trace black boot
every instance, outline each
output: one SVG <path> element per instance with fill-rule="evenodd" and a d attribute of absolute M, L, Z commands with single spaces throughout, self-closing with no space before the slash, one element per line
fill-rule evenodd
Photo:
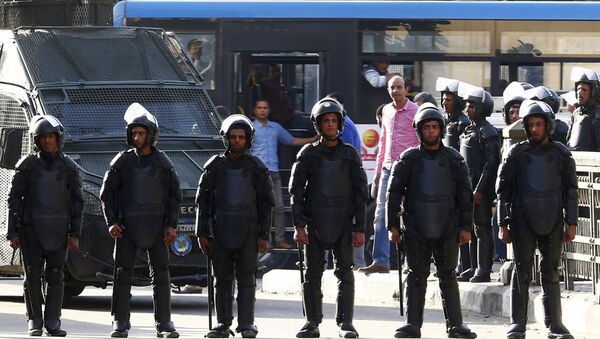
<path fill-rule="evenodd" d="M 478 265 L 474 276 L 469 281 L 473 283 L 490 282 L 490 277 L 493 261 L 493 246 L 492 229 L 491 225 L 479 225 L 478 240 L 477 258 Z"/>
<path fill-rule="evenodd" d="M 42 332 L 43 323 L 42 319 L 29 319 L 28 322 L 28 335 L 31 336 L 41 336 L 43 332 L 43 330 Z"/>
<path fill-rule="evenodd" d="M 234 337 L 234 332 L 230 330 L 230 324 L 219 323 L 218 325 L 209 331 L 206 335 L 207 338 L 228 338 L 230 334 Z"/>
<path fill-rule="evenodd" d="M 474 268 L 469 268 L 461 273 L 457 278 L 457 281 L 462 282 L 467 282 L 474 276 L 475 270 Z"/>
<path fill-rule="evenodd" d="M 162 338 L 178 338 L 179 334 L 176 330 L 174 326 L 173 322 L 169 321 L 170 322 L 156 323 L 155 328 L 156 326 L 156 333 L 157 337 Z"/>
<path fill-rule="evenodd" d="M 464 244 L 459 247 L 460 253 L 460 268 L 459 273 L 461 274 L 471 268 L 471 261 L 469 253 L 469 244 L 467 243 L 468 244 Z"/>
<path fill-rule="evenodd" d="M 45 326 L 48 336 L 65 337 L 67 334 L 67 332 L 59 327 L 61 327 L 61 321 L 59 320 L 50 320 L 46 319 L 45 321 L 44 319 Z"/>
<path fill-rule="evenodd" d="M 507 332 L 507 339 L 524 339 L 525 337 L 526 328 L 525 324 L 523 324 L 513 323 L 509 325 Z"/>
<path fill-rule="evenodd" d="M 128 336 L 128 330 L 129 330 L 131 326 L 129 321 L 127 320 L 113 320 L 112 327 L 113 329 L 110 335 L 111 337 L 116 338 L 127 338 Z"/>
<path fill-rule="evenodd" d="M 411 324 L 407 324 L 397 329 L 395 334 L 394 337 L 397 338 L 421 338 L 421 333 L 420 328 L 417 327 Z"/>
<path fill-rule="evenodd" d="M 544 294 L 543 297 L 543 302 L 545 313 L 545 321 L 546 325 L 549 329 L 548 338 L 569 339 L 573 339 L 573 337 L 568 330 L 562 323 L 562 314 L 561 305 L 560 288 L 559 283 L 547 284 L 543 285 Z"/>
<path fill-rule="evenodd" d="M 350 323 L 340 323 L 339 326 L 340 328 L 339 337 L 344 338 L 358 338 L 359 336 L 357 331 L 354 326 Z"/>
<path fill-rule="evenodd" d="M 303 327 L 301 329 L 296 335 L 297 338 L 319 338 L 320 336 L 319 328 L 318 327 L 319 323 L 314 321 L 307 321 Z"/>
<path fill-rule="evenodd" d="M 471 331 L 465 324 L 461 324 L 452 327 L 447 330 L 448 338 L 470 338 L 472 339 L 477 337 L 476 333 Z"/>
<path fill-rule="evenodd" d="M 451 272 L 439 272 L 439 284 L 442 297 L 442 301 L 444 313 L 446 320 L 447 334 L 449 338 L 475 338 L 477 337 L 476 333 L 472 332 L 463 322 L 459 291 L 453 271 Z"/>
<path fill-rule="evenodd" d="M 352 270 L 349 268 L 343 271 L 341 270 L 336 273 L 338 277 L 338 290 L 336 310 L 336 323 L 341 327 L 348 324 L 347 328 L 352 328 L 352 331 L 356 332 L 353 326 L 352 326 L 354 306 L 354 278 Z M 354 338 L 353 336 L 348 338 Z"/>
<path fill-rule="evenodd" d="M 239 333 L 241 333 L 242 338 L 256 338 L 258 331 L 257 327 L 253 324 L 251 325 L 246 325 L 242 327 L 238 326 L 239 327 L 235 330 Z"/>

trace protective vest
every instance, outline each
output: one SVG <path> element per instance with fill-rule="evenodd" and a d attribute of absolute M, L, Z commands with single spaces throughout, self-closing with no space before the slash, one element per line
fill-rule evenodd
<path fill-rule="evenodd" d="M 562 180 L 560 174 L 560 158 L 554 153 L 550 152 L 546 152 L 542 154 L 537 154 L 529 153 L 523 156 L 523 161 L 520 162 L 520 171 L 519 178 L 521 178 L 518 206 L 526 222 L 534 233 L 538 235 L 548 235 L 560 221 L 562 217 Z"/>
<path fill-rule="evenodd" d="M 593 123 L 595 118 L 593 109 L 589 113 L 591 114 L 583 114 L 579 108 L 573 115 L 573 122 L 572 122 L 570 134 L 567 146 L 568 146 L 570 150 L 577 151 L 597 151 L 595 144 L 594 137 Z"/>
<path fill-rule="evenodd" d="M 475 126 L 471 124 L 466 130 L 464 134 L 460 138 L 460 152 L 464 159 L 467 165 L 473 187 L 477 184 L 482 173 L 483 167 L 485 163 L 484 146 L 481 140 L 482 136 L 478 128 L 471 128 Z"/>
<path fill-rule="evenodd" d="M 253 182 L 253 173 L 252 168 L 245 167 L 235 168 L 228 166 L 221 166 L 217 175 L 215 194 L 215 202 L 216 202 L 213 233 L 214 238 L 227 248 L 232 249 L 240 249 L 250 234 L 256 234 L 258 221 L 257 210 L 257 192 Z"/>
<path fill-rule="evenodd" d="M 165 206 L 164 195 L 165 197 L 164 171 L 158 163 L 158 161 L 148 161 L 146 166 L 141 167 L 133 166 L 124 171 L 124 177 L 122 183 L 124 186 L 120 191 L 122 196 L 119 198 L 120 208 L 123 214 L 123 226 L 136 246 L 143 249 L 150 249 L 158 240 L 162 238 L 166 225 Z"/>
<path fill-rule="evenodd" d="M 427 239 L 437 239 L 441 237 L 446 229 L 452 224 L 455 211 L 456 184 L 452 176 L 452 171 L 450 161 L 438 155 L 434 159 L 430 159 L 424 156 L 417 160 L 417 165 L 413 172 L 416 174 L 409 183 L 407 198 L 410 202 L 409 206 L 411 210 L 406 211 L 412 216 L 409 227 L 415 226 L 420 233 Z M 418 162 L 422 162 L 419 169 Z"/>
<path fill-rule="evenodd" d="M 464 132 L 465 128 L 470 124 L 469 120 L 467 116 L 461 112 L 458 116 L 458 119 L 454 120 L 448 119 L 446 125 L 446 132 L 444 136 L 443 144 L 448 147 L 452 147 L 456 150 L 460 150 L 460 135 Z"/>
<path fill-rule="evenodd" d="M 28 180 L 28 187 L 25 198 L 24 211 L 24 220 L 25 224 L 32 225 L 38 242 L 45 251 L 54 251 L 66 248 L 66 243 L 68 235 L 70 222 L 70 191 L 68 185 L 68 175 L 64 163 L 61 159 L 56 159 L 49 168 L 45 166 L 44 161 L 40 159 L 36 159 L 36 163 L 32 166 Z"/>
<path fill-rule="evenodd" d="M 352 208 L 351 204 L 352 184 L 350 180 L 351 176 L 349 162 L 345 159 L 319 159 L 310 178 L 307 188 L 307 206 L 309 211 L 310 223 L 309 222 L 310 229 L 316 233 L 320 243 L 323 247 L 329 249 L 333 247 L 343 233 L 351 230 L 352 224 Z"/>

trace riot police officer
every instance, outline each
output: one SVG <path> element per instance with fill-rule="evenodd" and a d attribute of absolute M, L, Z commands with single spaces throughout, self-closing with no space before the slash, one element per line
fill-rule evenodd
<path fill-rule="evenodd" d="M 324 97 L 312 107 L 311 116 L 316 132 L 322 137 L 319 141 L 304 146 L 299 152 L 292 168 L 289 189 L 291 197 L 292 219 L 296 228 L 295 239 L 301 245 L 306 245 L 306 271 L 302 291 L 307 321 L 295 337 L 302 338 L 315 338 L 320 336 L 318 327 L 323 319 L 321 282 L 324 266 L 324 249 L 332 249 L 335 260 L 334 273 L 338 280 L 338 289 L 336 321 L 340 329 L 339 336 L 347 338 L 355 338 L 359 335 L 352 324 L 354 303 L 353 247 L 359 247 L 364 244 L 365 208 L 367 197 L 367 180 L 358 153 L 351 145 L 342 143 L 339 137 L 343 130 L 345 113 L 341 104 L 333 99 Z M 356 222 L 353 226 L 353 217 Z"/>
<path fill-rule="evenodd" d="M 467 103 L 467 112 L 471 123 L 460 137 L 460 152 L 465 160 L 468 167 L 474 194 L 473 200 L 474 204 L 473 211 L 474 232 L 477 238 L 470 241 L 477 241 L 477 253 L 471 253 L 471 269 L 464 272 L 458 277 L 459 281 L 482 282 L 489 282 L 493 259 L 493 245 L 491 220 L 492 214 L 492 207 L 495 196 L 494 191 L 494 184 L 496 177 L 500 154 L 499 140 L 497 130 L 485 119 L 492 114 L 494 104 L 493 99 L 489 93 L 481 88 L 461 82 L 459 86 L 459 94 Z"/>
<path fill-rule="evenodd" d="M 100 197 L 109 234 L 115 239 L 115 271 L 111 313 L 114 317 L 111 337 L 127 337 L 130 326 L 130 299 L 131 281 L 137 248 L 147 251 L 151 268 L 156 335 L 171 338 L 179 337 L 171 320 L 170 297 L 170 277 L 168 267 L 168 244 L 175 242 L 179 208 L 182 198 L 178 177 L 169 157 L 155 146 L 158 140 L 159 128 L 156 118 L 141 105 L 133 102 L 125 113 L 127 143 L 133 148 L 121 152 L 114 157 L 106 174 L 100 193 Z"/>
<path fill-rule="evenodd" d="M 549 105 L 552 109 L 554 114 L 558 114 L 560 107 L 560 98 L 556 92 L 552 89 L 547 87 L 541 86 L 537 86 L 537 87 L 530 89 L 525 92 L 525 97 L 531 100 L 542 101 Z M 555 119 L 555 123 L 556 122 L 554 131 L 549 136 L 551 140 L 559 142 L 566 145 L 566 139 L 569 127 L 566 123 L 559 119 Z"/>
<path fill-rule="evenodd" d="M 210 338 L 227 338 L 231 333 L 234 271 L 238 289 L 238 326 L 236 330 L 245 338 L 255 338 L 258 330 L 254 323 L 257 258 L 258 252 L 267 252 L 272 208 L 274 204 L 273 185 L 266 166 L 256 157 L 247 152 L 253 143 L 254 127 L 251 121 L 243 115 L 234 114 L 224 120 L 220 131 L 226 150 L 223 154 L 214 156 L 206 162 L 204 172 L 199 181 L 196 199 L 198 206 L 197 225 L 196 232 L 199 244 L 204 254 L 211 256 L 216 280 L 216 306 L 218 325 L 205 335 Z"/>
<path fill-rule="evenodd" d="M 575 82 L 575 91 L 577 100 L 576 109 L 573 113 L 571 120 L 571 125 L 567 135 L 567 146 L 572 151 L 600 151 L 600 78 L 598 74 L 592 70 L 576 66 L 572 69 L 571 76 L 571 80 Z"/>
<path fill-rule="evenodd" d="M 521 103 L 525 100 L 525 91 L 533 88 L 533 86 L 526 82 L 521 82 L 513 81 L 507 86 L 503 92 L 504 107 L 502 112 L 504 121 L 507 127 L 508 126 L 519 120 L 519 116 Z"/>
<path fill-rule="evenodd" d="M 455 271 L 459 245 L 468 242 L 471 237 L 472 219 L 472 189 L 467 167 L 461 155 L 454 148 L 443 146 L 442 141 L 445 131 L 445 117 L 433 104 L 421 105 L 414 118 L 413 125 L 420 139 L 420 144 L 403 152 L 393 169 L 390 185 L 388 189 L 387 212 L 387 225 L 392 242 L 400 243 L 400 237 L 405 236 L 404 245 L 409 272 L 407 279 L 407 324 L 396 330 L 395 338 L 419 338 L 421 334 L 427 279 L 430 273 L 430 259 L 433 255 L 442 296 L 448 336 L 452 338 L 475 338 L 476 334 L 463 324 L 459 294 Z M 402 204 L 404 208 L 404 230 L 401 236 L 399 218 Z"/>
<path fill-rule="evenodd" d="M 457 150 L 459 150 L 459 137 L 470 123 L 468 116 L 463 113 L 465 107 L 465 103 L 459 95 L 458 97 L 458 89 L 459 81 L 454 79 L 450 79 L 442 77 L 438 77 L 436 83 L 436 90 L 441 93 L 441 97 L 442 107 L 446 115 L 446 121 L 443 142 L 446 147 L 452 147 Z"/>
<path fill-rule="evenodd" d="M 60 320 L 64 288 L 64 276 L 63 269 L 67 256 L 67 250 L 78 250 L 83 204 L 83 193 L 77 165 L 70 157 L 61 152 L 64 139 L 64 127 L 55 117 L 48 115 L 32 117 L 29 132 L 34 143 L 39 152 L 25 156 L 17 163 L 8 200 L 9 213 L 7 238 L 14 249 L 21 248 L 22 260 L 25 272 L 24 295 L 28 319 L 28 335 L 33 336 L 41 336 L 43 325 L 50 336 L 66 336 L 66 331 L 62 330 Z M 44 314 L 42 316 L 42 270 L 45 266 L 45 279 L 47 283 Z"/>
<path fill-rule="evenodd" d="M 543 299 L 545 314 L 545 323 L 549 330 L 548 338 L 573 339 L 561 321 L 561 306 L 558 268 L 562 249 L 561 243 L 573 241 L 576 232 L 578 196 L 575 164 L 570 152 L 562 143 L 548 139 L 553 130 L 555 120 L 552 108 L 544 102 L 527 100 L 522 103 L 521 114 L 528 139 L 513 146 L 500 170 L 497 186 L 500 229 L 499 236 L 505 243 L 513 243 L 515 266 L 511 282 L 511 322 L 507 332 L 508 339 L 525 338 L 527 318 L 528 290 L 536 244 L 541 254 L 541 277 L 544 294 Z M 569 225 L 565 232 L 563 228 L 565 223 Z"/>

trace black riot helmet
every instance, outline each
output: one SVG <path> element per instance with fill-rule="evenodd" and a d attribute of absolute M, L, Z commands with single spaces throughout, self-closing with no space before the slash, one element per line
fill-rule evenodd
<path fill-rule="evenodd" d="M 338 125 L 338 132 L 335 138 L 338 138 L 342 133 L 344 128 L 345 116 L 346 114 L 342 104 L 341 104 L 336 100 L 329 97 L 325 97 L 317 102 L 312 108 L 310 117 L 316 131 L 320 136 L 324 136 L 322 132 L 319 125 L 320 119 L 324 114 L 330 113 L 334 113 L 338 115 L 339 124 Z"/>
<path fill-rule="evenodd" d="M 42 150 L 39 140 L 39 136 L 43 134 L 50 133 L 56 133 L 57 137 L 57 141 L 58 151 L 60 151 L 64 144 L 64 127 L 58 119 L 51 115 L 35 115 L 31 120 L 29 126 L 29 133 L 30 133 L 35 145 L 38 150 Z"/>
<path fill-rule="evenodd" d="M 418 109 L 413 119 L 413 127 L 417 133 L 420 141 L 423 142 L 421 132 L 422 126 L 426 123 L 430 121 L 435 120 L 439 121 L 440 125 L 440 140 L 444 138 L 445 130 L 445 117 L 436 106 L 431 103 L 423 103 Z"/>
<path fill-rule="evenodd" d="M 575 66 L 571 72 L 571 81 L 575 81 L 575 93 L 577 98 L 577 88 L 580 83 L 585 83 L 591 85 L 591 95 L 594 99 L 596 103 L 600 102 L 600 78 L 598 74 L 593 70 L 581 67 Z"/>
<path fill-rule="evenodd" d="M 545 133 L 547 137 L 554 132 L 556 126 L 555 115 L 553 109 L 546 103 L 542 101 L 526 100 L 521 104 L 520 113 L 520 117 L 521 115 L 523 125 L 527 135 L 527 138 L 530 139 L 530 133 L 528 129 L 528 119 L 532 117 L 540 117 L 544 119 L 546 123 L 546 129 Z"/>
<path fill-rule="evenodd" d="M 413 102 L 420 106 L 421 105 L 425 103 L 430 103 L 436 106 L 437 106 L 437 102 L 432 94 L 428 92 L 421 92 L 417 94 L 413 97 Z"/>
<path fill-rule="evenodd" d="M 250 149 L 252 145 L 253 140 L 255 131 L 254 126 L 250 119 L 245 116 L 241 114 L 232 114 L 226 118 L 223 122 L 221 126 L 220 133 L 224 144 L 227 150 L 231 149 L 230 148 L 229 141 L 229 134 L 232 129 L 240 128 L 244 130 L 246 135 L 246 149 Z"/>
<path fill-rule="evenodd" d="M 512 106 L 516 104 L 521 104 L 526 98 L 525 91 L 535 88 L 532 85 L 526 82 L 521 82 L 513 81 L 506 87 L 503 93 L 504 106 L 503 109 L 503 118 L 506 124 L 509 125 L 509 112 Z"/>
<path fill-rule="evenodd" d="M 443 77 L 438 77 L 436 81 L 436 91 L 439 91 L 441 95 L 440 97 L 440 101 L 443 105 L 443 97 L 444 93 L 449 93 L 454 95 L 455 101 L 454 99 L 455 107 L 455 112 L 460 112 L 464 110 L 465 106 L 465 102 L 458 94 L 458 89 L 460 81 Z"/>
<path fill-rule="evenodd" d="M 471 85 L 460 81 L 458 94 L 464 101 L 468 102 L 472 102 L 476 106 L 475 113 L 480 117 L 489 117 L 492 113 L 494 106 L 494 102 L 492 97 L 489 92 L 485 91 L 483 88 Z"/>
<path fill-rule="evenodd" d="M 124 115 L 124 119 L 127 123 L 126 128 L 127 143 L 131 146 L 134 146 L 132 134 L 133 127 L 142 127 L 146 129 L 148 133 L 148 136 L 146 140 L 146 145 L 152 146 L 156 145 L 159 134 L 159 126 L 156 117 L 147 110 L 139 103 L 133 103 L 128 108 Z"/>
<path fill-rule="evenodd" d="M 526 99 L 540 101 L 544 102 L 549 105 L 552 109 L 554 113 L 557 113 L 560 107 L 560 98 L 556 92 L 552 89 L 544 86 L 537 86 L 537 87 L 527 90 L 525 94 Z"/>

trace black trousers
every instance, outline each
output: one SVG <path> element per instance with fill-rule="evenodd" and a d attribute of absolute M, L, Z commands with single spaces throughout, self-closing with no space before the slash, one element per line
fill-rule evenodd
<path fill-rule="evenodd" d="M 44 310 L 43 319 L 48 320 L 59 320 L 61 315 L 62 303 L 64 291 L 64 267 L 67 257 L 67 252 L 66 248 L 50 252 L 44 251 L 40 245 L 34 232 L 31 227 L 25 227 L 24 231 L 26 239 L 24 241 L 21 233 L 21 250 L 27 253 L 22 253 L 24 266 L 25 278 L 23 286 L 28 319 L 35 320 L 42 320 L 42 302 L 43 302 L 41 281 L 42 277 L 42 269 L 44 269 L 47 284 L 45 308 Z"/>
<path fill-rule="evenodd" d="M 137 251 L 137 247 L 126 232 L 123 237 L 116 240 L 115 249 L 115 273 L 113 288 L 112 311 L 115 320 L 125 321 L 129 321 L 130 316 L 131 280 Z M 170 290 L 170 276 L 168 268 L 168 249 L 162 237 L 158 237 L 152 248 L 147 249 L 149 260 L 151 282 L 153 290 L 153 301 L 155 321 L 159 323 L 171 322 Z"/>
<path fill-rule="evenodd" d="M 225 246 L 215 239 L 211 245 L 213 268 L 216 284 L 216 297 L 215 303 L 218 322 L 224 324 L 231 325 L 233 318 L 232 308 L 233 298 L 233 284 L 234 276 L 237 281 L 238 291 L 237 303 L 238 307 L 238 330 L 243 330 L 254 324 L 256 280 L 256 273 L 258 265 L 258 239 L 256 235 L 250 234 L 240 249 L 230 249 Z"/>

